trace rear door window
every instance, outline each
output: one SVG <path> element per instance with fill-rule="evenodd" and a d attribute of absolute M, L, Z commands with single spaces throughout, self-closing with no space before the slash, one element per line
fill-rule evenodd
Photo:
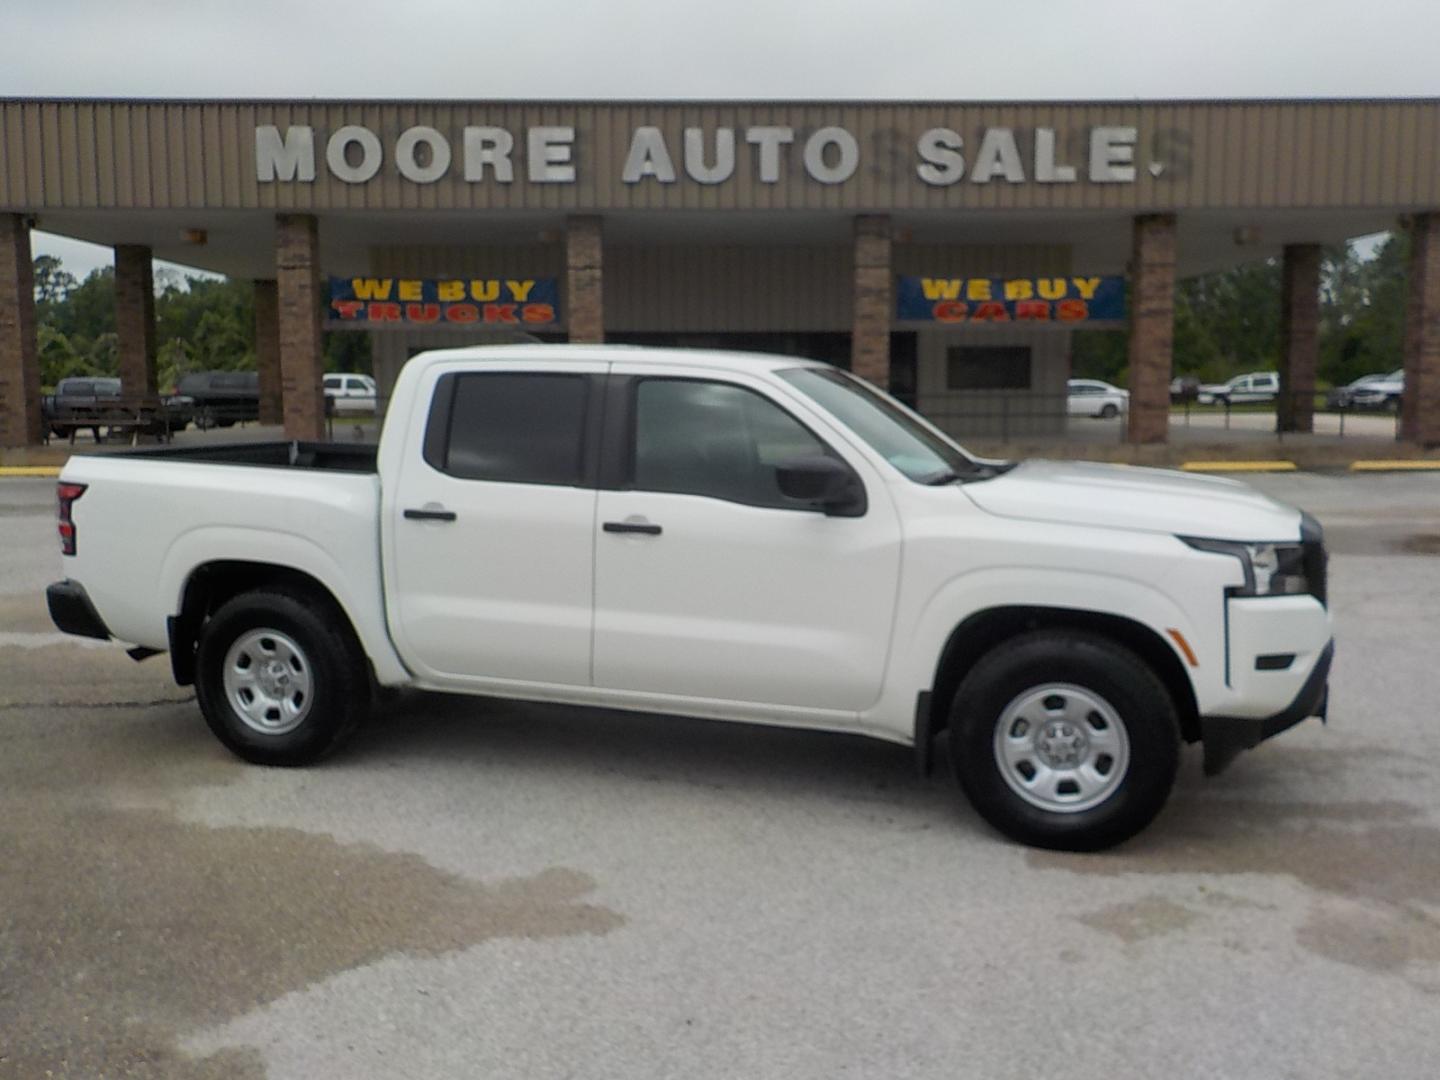
<path fill-rule="evenodd" d="M 498 482 L 579 486 L 584 482 L 584 434 L 591 379 L 582 374 L 488 372 L 447 375 L 438 382 L 425 443 L 425 460 L 438 470 L 461 479 Z"/>

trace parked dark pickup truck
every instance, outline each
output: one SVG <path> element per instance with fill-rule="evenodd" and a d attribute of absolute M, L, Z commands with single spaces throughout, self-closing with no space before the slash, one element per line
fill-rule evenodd
<path fill-rule="evenodd" d="M 259 394 L 258 373 L 253 371 L 208 371 L 183 376 L 178 384 L 177 393 L 193 401 L 195 423 L 202 429 L 213 427 L 230 427 L 239 422 L 259 420 Z"/>
<path fill-rule="evenodd" d="M 55 394 L 42 397 L 42 415 L 44 427 L 55 437 L 73 436 L 77 430 L 91 430 L 98 443 L 101 429 L 135 431 L 151 435 L 164 435 L 185 428 L 192 418 L 192 408 L 188 399 L 178 396 L 144 398 L 125 394 L 121 379 L 112 377 L 73 377 L 60 380 Z"/>

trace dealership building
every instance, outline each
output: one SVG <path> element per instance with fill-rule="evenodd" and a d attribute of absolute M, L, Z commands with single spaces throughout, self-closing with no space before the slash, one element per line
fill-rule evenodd
<path fill-rule="evenodd" d="M 967 428 L 1020 400 L 1034 432 L 1062 423 L 1072 337 L 1079 328 L 1129 329 L 1129 440 L 1162 443 L 1167 435 L 1176 280 L 1269 256 L 1283 258 L 1280 425 L 1290 431 L 1312 428 L 1322 246 L 1402 226 L 1412 233 L 1400 438 L 1422 446 L 1440 445 L 1440 100 L 1100 102 L 1095 103 L 178 101 L 0 100 L 0 447 L 33 444 L 42 439 L 30 238 L 32 228 L 114 247 L 120 371 L 128 394 L 156 393 L 152 258 L 163 258 L 254 282 L 262 416 L 296 439 L 323 435 L 321 330 L 370 334 L 382 393 L 418 350 L 516 338 L 759 349 L 828 359 L 893 390 L 951 427 Z"/>

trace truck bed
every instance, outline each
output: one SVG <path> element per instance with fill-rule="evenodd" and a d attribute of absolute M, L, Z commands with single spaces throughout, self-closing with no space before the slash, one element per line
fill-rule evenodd
<path fill-rule="evenodd" d="M 159 649 L 168 647 L 167 617 L 178 613 L 185 586 L 195 568 L 213 561 L 252 562 L 289 567 L 324 583 L 367 640 L 385 641 L 380 563 L 380 480 L 375 446 L 290 442 L 258 442 L 182 448 L 166 447 L 72 456 L 61 477 L 65 482 L 86 485 L 73 510 L 77 552 L 65 560 L 67 576 L 84 586 L 109 631 L 119 641 Z"/>
<path fill-rule="evenodd" d="M 199 464 L 233 465 L 257 467 L 321 470 L 373 474 L 377 472 L 377 447 L 372 444 L 344 444 L 292 441 L 240 443 L 208 446 L 147 448 L 105 454 L 106 457 L 137 458 Z"/>

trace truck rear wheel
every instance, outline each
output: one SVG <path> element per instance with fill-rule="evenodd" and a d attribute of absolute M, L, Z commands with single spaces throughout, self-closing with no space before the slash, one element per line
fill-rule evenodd
<path fill-rule="evenodd" d="M 226 602 L 201 628 L 197 651 L 196 690 L 201 710 L 211 731 L 237 756 L 257 764 L 291 766 L 312 764 L 336 750 L 354 731 L 369 709 L 369 683 L 364 657 L 344 617 L 327 597 L 277 589 L 246 592 Z"/>
<path fill-rule="evenodd" d="M 1005 642 L 983 657 L 962 681 L 951 707 L 951 745 L 957 779 L 975 808 L 994 828 L 1032 847 L 1091 852 L 1113 846 L 1136 834 L 1153 820 L 1167 800 L 1178 767 L 1180 734 L 1174 705 L 1164 684 L 1135 654 L 1106 638 L 1075 631 L 1039 631 Z"/>

